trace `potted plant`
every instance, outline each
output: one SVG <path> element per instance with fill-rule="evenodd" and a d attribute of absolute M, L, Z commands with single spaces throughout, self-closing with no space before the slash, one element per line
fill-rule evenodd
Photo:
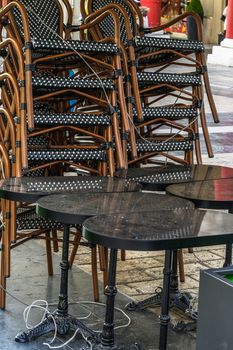
<path fill-rule="evenodd" d="M 188 3 L 186 8 L 189 13 L 191 11 L 197 13 L 200 17 L 203 22 L 204 14 L 204 12 L 203 7 L 200 0 L 190 0 Z M 197 28 L 195 19 L 193 17 L 189 16 L 187 19 L 187 29 L 188 39 L 193 40 L 198 40 L 197 32 Z"/>

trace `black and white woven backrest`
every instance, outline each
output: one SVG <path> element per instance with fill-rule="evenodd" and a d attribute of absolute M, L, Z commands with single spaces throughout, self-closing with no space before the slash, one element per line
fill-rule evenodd
<path fill-rule="evenodd" d="M 29 26 L 30 32 L 30 36 L 33 40 L 33 38 L 52 38 L 56 35 L 54 33 L 59 33 L 60 10 L 56 1 L 54 0 L 19 0 L 25 7 L 27 11 L 28 15 Z M 19 11 L 16 8 L 13 13 L 16 23 L 19 29 L 19 32 L 22 38 L 24 37 L 23 32 L 23 28 L 21 16 Z"/>
<path fill-rule="evenodd" d="M 119 0 L 91 0 L 92 9 L 92 13 L 110 4 L 117 4 L 121 6 L 126 10 L 130 24 L 132 34 L 134 31 L 135 33 L 135 28 L 133 28 L 134 24 L 133 14 L 131 8 L 127 5 L 125 1 Z M 101 23 L 99 27 L 102 32 L 103 37 L 112 37 L 114 33 L 114 25 L 113 20 L 111 16 L 107 16 Z M 120 12 L 121 11 L 115 10 L 117 14 L 120 21 L 120 31 L 121 41 L 126 44 L 127 42 L 127 37 L 125 29 L 124 18 Z"/>

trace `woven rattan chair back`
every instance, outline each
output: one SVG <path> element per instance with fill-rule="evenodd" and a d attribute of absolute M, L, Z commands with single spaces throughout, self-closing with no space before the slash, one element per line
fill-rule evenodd
<path fill-rule="evenodd" d="M 47 0 L 49 1 L 39 0 L 36 1 L 32 0 L 20 0 L 19 3 L 23 4 L 26 9 L 28 14 L 29 30 L 31 38 L 37 37 L 53 38 L 57 34 L 62 35 L 63 27 L 63 12 L 62 8 L 60 4 L 57 0 Z M 12 11 L 14 18 L 19 34 L 23 40 L 24 36 L 22 18 L 19 10 L 16 8 Z"/>
<path fill-rule="evenodd" d="M 101 1 L 95 0 L 88 0 L 88 7 L 86 12 L 85 0 L 81 0 L 81 10 L 83 17 L 86 17 L 88 13 L 92 13 L 99 10 L 104 7 L 110 5 L 118 5 L 125 9 L 129 22 L 131 31 L 134 36 L 136 36 L 138 32 L 138 28 L 136 20 L 137 14 L 134 9 L 130 2 L 127 3 L 123 0 L 105 0 Z M 113 31 L 114 25 L 111 16 L 108 16 L 99 26 L 103 37 L 113 37 Z M 124 44 L 128 44 L 127 39 L 125 28 L 125 20 L 120 10 L 115 9 L 119 19 L 120 23 L 120 34 L 121 40 Z"/>

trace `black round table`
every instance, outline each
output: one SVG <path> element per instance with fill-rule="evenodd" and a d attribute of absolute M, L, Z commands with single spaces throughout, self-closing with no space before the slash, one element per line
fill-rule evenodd
<path fill-rule="evenodd" d="M 153 191 L 165 191 L 168 186 L 173 184 L 188 183 L 186 182 L 194 183 L 198 181 L 211 180 L 215 180 L 227 178 L 233 178 L 233 168 L 215 165 L 188 165 L 168 164 L 166 165 L 149 167 L 145 166 L 141 168 L 130 168 L 123 174 L 118 175 L 124 176 L 129 181 L 136 181 L 142 185 L 144 190 Z M 170 307 L 175 307 L 186 313 L 190 308 L 190 300 L 192 299 L 192 295 L 187 292 L 179 292 L 179 284 L 177 272 L 178 252 L 174 250 L 173 254 L 172 273 L 170 288 Z M 142 310 L 148 307 L 159 305 L 161 300 L 161 290 L 157 288 L 154 295 L 138 302 L 132 302 L 127 305 L 126 308 L 131 311 Z M 195 318 L 197 313 L 191 313 L 190 316 Z M 226 250 L 228 257 L 230 249 Z"/>
<path fill-rule="evenodd" d="M 110 255 L 109 272 L 109 283 L 106 289 L 106 297 L 107 295 L 105 322 L 103 328 L 101 339 L 101 345 L 95 349 L 122 349 L 114 344 L 114 301 L 117 290 L 115 285 L 117 258 L 117 249 L 148 250 L 166 250 L 164 266 L 163 293 L 162 306 L 160 320 L 160 329 L 159 350 L 165 350 L 167 347 L 167 332 L 169 321 L 169 292 L 170 278 L 172 266 L 172 255 L 174 250 L 182 248 L 195 247 L 210 245 L 215 245 L 233 242 L 233 216 L 229 214 L 220 212 L 213 212 L 195 209 L 178 209 L 171 211 L 162 211 L 138 213 L 133 213 L 97 216 L 87 219 L 83 226 L 83 234 L 86 239 L 93 243 L 103 244 L 111 249 Z"/>
<path fill-rule="evenodd" d="M 58 220 L 64 224 L 63 244 L 62 251 L 61 272 L 60 291 L 57 312 L 54 316 L 58 329 L 58 333 L 63 334 L 67 333 L 71 329 L 75 330 L 78 326 L 86 337 L 96 338 L 96 334 L 91 330 L 88 330 L 80 321 L 68 314 L 68 259 L 69 237 L 69 225 L 74 224 L 83 224 L 84 220 L 92 216 L 104 214 L 109 214 L 122 213 L 123 216 L 126 212 L 143 213 L 149 210 L 155 212 L 164 208 L 167 211 L 177 209 L 194 209 L 193 203 L 182 199 L 178 199 L 172 196 L 160 194 L 136 192 L 130 193 L 90 193 L 68 194 L 56 194 L 40 198 L 37 203 L 37 213 L 43 217 L 52 220 Z M 16 340 L 22 342 L 29 341 L 34 338 L 54 330 L 54 323 L 52 319 L 48 318 L 40 325 L 26 332 L 21 332 L 16 336 Z"/>
<path fill-rule="evenodd" d="M 141 185 L 135 182 L 130 182 L 124 179 L 108 177 L 85 176 L 81 177 L 75 176 L 60 176 L 58 177 L 31 177 L 11 178 L 0 181 L 0 198 L 2 198 L 13 201 L 20 201 L 30 203 L 36 202 L 40 197 L 56 193 L 62 193 L 105 192 L 132 192 L 141 190 Z"/>
<path fill-rule="evenodd" d="M 137 192 L 132 192 L 128 193 L 83 193 L 78 196 L 66 194 L 53 195 L 44 197 L 37 201 L 37 213 L 44 218 L 52 220 L 58 220 L 64 224 L 82 224 L 84 220 L 92 216 L 107 214 L 133 212 L 140 212 L 155 211 L 162 209 L 167 209 L 171 210 L 175 208 L 194 208 L 193 203 L 183 199 L 176 198 L 173 196 L 161 194 Z"/>
<path fill-rule="evenodd" d="M 225 179 L 210 180 L 206 181 L 190 182 L 182 184 L 171 185 L 166 188 L 167 193 L 171 194 L 180 198 L 190 199 L 198 208 L 215 209 L 222 210 L 226 209 L 231 213 L 233 213 L 233 179 L 231 178 Z M 226 254 L 225 259 L 224 266 L 228 266 L 232 265 L 232 245 L 230 244 L 226 246 Z"/>
<path fill-rule="evenodd" d="M 233 178 L 233 168 L 223 166 L 211 165 L 181 165 L 173 164 L 175 165 L 168 164 L 170 165 L 156 166 L 152 167 L 134 168 L 128 168 L 124 175 L 129 181 L 135 181 L 142 184 L 144 190 L 157 191 L 164 191 L 168 185 L 188 182 L 208 180 L 212 180 L 224 178 Z"/>
<path fill-rule="evenodd" d="M 3 236 L 2 253 L 2 259 L 7 263 L 1 264 L 1 278 L 2 284 L 6 285 L 6 276 L 10 277 L 10 244 L 15 242 L 15 224 L 12 225 L 12 216 L 10 206 L 10 201 L 15 202 L 34 203 L 43 196 L 55 193 L 73 193 L 94 192 L 98 193 L 103 192 L 128 192 L 141 190 L 141 185 L 134 182 L 131 183 L 124 179 L 108 177 L 86 176 L 80 176 L 64 177 L 31 177 L 11 178 L 0 181 L 0 198 L 5 199 L 6 201 L 6 226 L 5 233 Z M 6 295 L 4 290 L 0 288 L 0 307 L 5 309 L 5 303 Z M 41 218 L 36 219 L 37 224 L 41 227 L 46 227 L 47 223 Z M 61 224 L 49 222 L 47 226 L 51 227 L 51 223 L 55 227 L 59 227 Z M 32 206 L 30 212 L 36 216 L 33 211 L 33 207 Z"/>

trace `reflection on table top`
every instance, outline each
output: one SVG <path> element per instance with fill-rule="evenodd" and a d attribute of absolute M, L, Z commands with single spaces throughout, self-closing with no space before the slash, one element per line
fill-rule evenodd
<path fill-rule="evenodd" d="M 233 179 L 220 179 L 218 180 L 212 180 L 197 182 L 191 182 L 183 184 L 178 184 L 169 186 L 165 189 L 169 193 L 176 196 L 192 200 L 196 205 L 200 207 L 220 209 L 229 209 L 233 208 Z"/>
<path fill-rule="evenodd" d="M 144 189 L 158 191 L 165 190 L 166 186 L 170 184 L 180 183 L 194 181 L 198 181 L 225 178 L 233 178 L 233 168 L 223 166 L 209 165 L 177 165 L 173 165 L 136 168 L 132 168 L 128 169 L 125 175 L 127 179 L 134 181 L 140 182 L 143 186 Z"/>
<path fill-rule="evenodd" d="M 108 215 L 103 215 L 92 217 L 86 220 L 83 226 L 83 234 L 86 239 L 93 243 L 100 244 L 111 248 L 139 250 L 160 250 L 184 248 L 218 244 L 233 243 L 233 216 L 232 214 L 194 209 L 177 209 L 172 211 L 166 211 L 164 210 L 155 212 L 135 213 Z"/>
<path fill-rule="evenodd" d="M 134 182 L 131 183 L 124 179 L 107 177 L 85 176 L 81 177 L 75 176 L 69 177 L 59 176 L 61 177 L 32 177 L 12 178 L 0 181 L 0 198 L 5 198 L 5 199 L 29 202 L 34 202 L 42 196 L 57 193 L 68 193 L 95 192 L 124 192 L 139 191 L 142 186 Z"/>
<path fill-rule="evenodd" d="M 177 208 L 194 208 L 193 203 L 173 196 L 152 193 L 132 192 L 130 193 L 84 193 L 77 195 L 54 195 L 43 197 L 37 202 L 37 213 L 43 217 L 69 224 L 78 224 L 83 222 L 87 218 L 91 216 L 103 214 L 109 214 L 133 212 L 158 211 L 156 210 L 167 209 L 171 210 Z"/>

